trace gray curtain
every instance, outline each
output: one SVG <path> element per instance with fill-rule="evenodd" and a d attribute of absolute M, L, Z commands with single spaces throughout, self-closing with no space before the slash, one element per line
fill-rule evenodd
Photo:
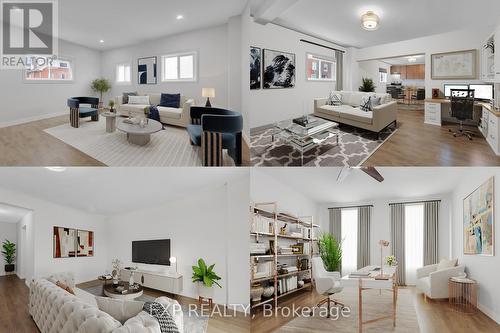
<path fill-rule="evenodd" d="M 439 217 L 440 201 L 432 201 L 430 202 L 425 202 L 424 209 L 424 251 L 423 255 L 424 259 L 424 266 L 429 265 L 436 264 L 438 261 L 438 231 Z"/>
<path fill-rule="evenodd" d="M 357 265 L 358 269 L 365 267 L 370 265 L 370 236 L 371 214 L 371 207 L 367 206 L 368 207 L 359 207 L 358 212 L 358 235 L 357 239 L 358 243 L 357 260 Z"/>
<path fill-rule="evenodd" d="M 332 208 L 334 209 L 329 209 L 330 225 L 330 233 L 335 236 L 336 240 L 340 243 L 342 239 L 340 238 L 342 237 L 341 230 L 341 209 L 337 208 Z"/>
<path fill-rule="evenodd" d="M 394 204 L 390 206 L 391 208 L 391 254 L 395 256 L 398 262 L 397 277 L 397 281 L 399 285 L 406 285 L 405 266 L 405 213 L 404 204 Z"/>
<path fill-rule="evenodd" d="M 336 63 L 336 71 L 337 75 L 336 80 L 336 90 L 339 91 L 343 90 L 343 63 L 344 53 L 340 51 L 335 51 Z"/>

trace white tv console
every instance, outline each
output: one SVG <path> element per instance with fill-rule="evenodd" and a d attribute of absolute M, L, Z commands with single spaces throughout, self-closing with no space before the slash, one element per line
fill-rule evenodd
<path fill-rule="evenodd" d="M 175 273 L 163 273 L 138 269 L 133 271 L 134 273 L 133 277 L 135 282 L 140 284 L 145 287 L 162 291 L 173 294 L 181 294 L 183 287 L 183 282 L 182 275 Z M 131 270 L 123 269 L 120 272 L 120 276 L 122 280 L 127 281 L 130 279 Z"/>

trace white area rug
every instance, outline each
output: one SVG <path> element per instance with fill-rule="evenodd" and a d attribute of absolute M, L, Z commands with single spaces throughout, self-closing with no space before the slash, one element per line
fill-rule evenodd
<path fill-rule="evenodd" d="M 113 133 L 106 133 L 106 119 L 102 116 L 99 122 L 82 121 L 78 129 L 71 127 L 69 123 L 45 130 L 45 132 L 70 145 L 97 160 L 111 167 L 142 166 L 154 167 L 165 166 L 201 166 L 202 162 L 199 155 L 199 147 L 191 146 L 189 142 L 189 137 L 187 131 L 181 128 L 166 126 L 164 130 L 151 135 L 151 142 L 144 146 L 138 146 L 127 142 L 126 134 L 118 130 Z"/>

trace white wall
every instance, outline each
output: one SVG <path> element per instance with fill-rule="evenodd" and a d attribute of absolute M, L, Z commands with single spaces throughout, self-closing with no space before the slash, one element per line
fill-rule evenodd
<path fill-rule="evenodd" d="M 96 95 L 90 90 L 90 84 L 93 79 L 100 77 L 100 52 L 64 41 L 59 41 L 59 56 L 73 59 L 75 67 L 75 78 L 74 82 L 62 83 L 25 83 L 23 80 L 23 72 L 20 70 L 2 70 L 0 76 L 0 94 L 2 103 L 0 113 L 0 127 L 8 126 L 41 119 L 63 114 L 69 114 L 69 110 L 67 107 L 67 99 L 76 96 L 92 96 Z"/>
<path fill-rule="evenodd" d="M 17 269 L 17 274 L 19 278 L 23 279 L 35 276 L 34 271 L 35 267 L 34 260 L 34 238 L 35 236 L 33 222 L 33 212 L 29 211 L 17 224 L 18 244 Z M 29 281 L 27 279 L 25 284 L 29 285 Z"/>
<path fill-rule="evenodd" d="M 500 274 L 500 255 L 498 251 L 500 242 L 500 233 L 498 230 L 498 220 L 500 208 L 500 188 L 499 184 L 500 176 L 500 169 L 496 168 L 480 168 L 482 169 L 470 168 L 462 179 L 453 195 L 453 207 L 452 242 L 453 257 L 458 258 L 460 264 L 464 264 L 469 277 L 478 281 L 479 285 L 478 292 L 478 308 L 500 324 L 500 290 L 498 287 L 498 277 Z M 495 176 L 495 191 L 494 196 L 495 204 L 494 211 L 496 222 L 495 239 L 496 249 L 495 256 L 463 255 L 463 199 L 488 180 L 490 176 Z"/>
<path fill-rule="evenodd" d="M 17 237 L 17 224 L 15 223 L 8 223 L 0 221 L 0 249 L 1 247 L 1 243 L 2 245 L 5 240 L 9 240 L 11 242 L 16 244 L 16 249 L 19 244 Z M 0 255 L 0 276 L 6 275 L 5 274 L 5 268 L 4 270 L 5 262 L 5 257 L 2 255 Z M 16 266 L 16 270 L 18 269 L 17 265 L 17 261 L 13 262 Z"/>
<path fill-rule="evenodd" d="M 426 67 L 425 74 L 426 82 L 425 80 L 426 95 L 428 98 L 432 96 L 432 88 L 438 88 L 443 91 L 443 83 L 459 83 L 466 82 L 475 83 L 481 81 L 475 80 L 469 81 L 465 80 L 453 81 L 447 81 L 431 80 L 431 54 L 472 49 L 478 49 L 478 58 L 481 56 L 479 50 L 489 35 L 494 31 L 494 27 L 478 27 L 473 29 L 461 31 L 457 31 L 399 42 L 381 45 L 360 49 L 357 52 L 357 60 L 360 61 L 398 57 L 425 53 L 425 59 Z M 478 79 L 480 74 L 479 59 L 478 61 Z"/>
<path fill-rule="evenodd" d="M 378 93 L 386 93 L 387 90 L 386 87 L 389 82 L 390 70 L 390 65 L 384 62 L 376 60 L 369 61 L 359 62 L 359 85 L 361 85 L 361 78 L 371 78 L 373 81 L 376 87 L 375 91 Z M 381 83 L 379 76 L 379 70 L 381 68 L 386 70 L 388 74 L 388 83 Z"/>
<path fill-rule="evenodd" d="M 71 271 L 75 273 L 76 282 L 78 283 L 95 279 L 105 271 L 106 267 L 108 236 L 106 232 L 103 216 L 92 214 L 31 197 L 24 194 L 0 188 L 0 201 L 32 210 L 33 241 L 33 261 L 29 260 L 28 263 L 34 266 L 29 267 L 25 277 L 29 280 L 33 277 L 44 277 L 57 272 Z M 67 227 L 94 231 L 95 239 L 94 257 L 66 258 L 53 259 L 53 226 Z"/>
<path fill-rule="evenodd" d="M 207 87 L 216 88 L 216 97 L 212 101 L 214 106 L 227 107 L 229 102 L 228 91 L 228 24 L 219 26 L 180 34 L 150 41 L 140 44 L 103 52 L 101 61 L 102 75 L 113 83 L 112 91 L 106 95 L 108 101 L 111 97 L 120 96 L 123 92 L 156 93 L 180 93 L 195 100 L 198 105 L 204 105 L 206 100 L 201 97 L 202 88 Z M 198 51 L 198 78 L 196 82 L 162 83 L 161 78 L 162 69 L 161 62 L 161 55 L 173 54 L 188 51 Z M 138 85 L 137 70 L 137 58 L 157 56 L 157 75 L 158 85 Z M 115 74 L 116 64 L 130 63 L 132 67 L 132 85 L 115 85 Z"/>
<path fill-rule="evenodd" d="M 176 257 L 178 272 L 183 275 L 183 296 L 197 298 L 196 286 L 191 282 L 192 266 L 197 264 L 198 258 L 203 258 L 207 264 L 216 264 L 215 271 L 222 279 L 221 283 L 223 289 L 215 288 L 215 302 L 219 304 L 248 304 L 249 287 L 248 283 L 249 267 L 247 259 L 249 248 L 241 244 L 247 244 L 249 220 L 248 211 L 248 177 L 239 181 L 229 182 L 227 186 L 220 186 L 207 189 L 202 189 L 188 197 L 168 202 L 161 206 L 110 217 L 108 221 L 108 235 L 107 240 L 110 249 L 107 266 L 111 267 L 111 259 L 118 258 L 127 265 L 131 265 L 131 245 L 133 240 L 164 239 L 171 239 L 171 255 Z M 138 264 L 139 268 L 160 272 L 171 270 L 175 267 Z"/>

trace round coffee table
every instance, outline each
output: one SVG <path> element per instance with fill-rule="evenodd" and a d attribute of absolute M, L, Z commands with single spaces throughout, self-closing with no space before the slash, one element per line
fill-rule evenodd
<path fill-rule="evenodd" d="M 136 145 L 143 146 L 149 143 L 151 139 L 151 134 L 161 131 L 163 127 L 161 123 L 155 120 L 149 119 L 147 124 L 143 128 L 138 124 L 129 124 L 123 121 L 127 119 L 120 119 L 117 123 L 117 129 L 126 133 L 128 142 Z"/>
<path fill-rule="evenodd" d="M 137 288 L 131 289 L 130 290 L 130 286 L 128 282 L 120 281 L 118 287 L 123 287 L 124 294 L 121 291 L 121 289 L 116 289 L 118 288 L 112 284 L 106 284 L 103 288 L 105 295 L 111 298 L 117 299 L 128 300 L 132 300 L 137 298 L 143 295 L 143 287 L 138 284 L 133 285 Z"/>

